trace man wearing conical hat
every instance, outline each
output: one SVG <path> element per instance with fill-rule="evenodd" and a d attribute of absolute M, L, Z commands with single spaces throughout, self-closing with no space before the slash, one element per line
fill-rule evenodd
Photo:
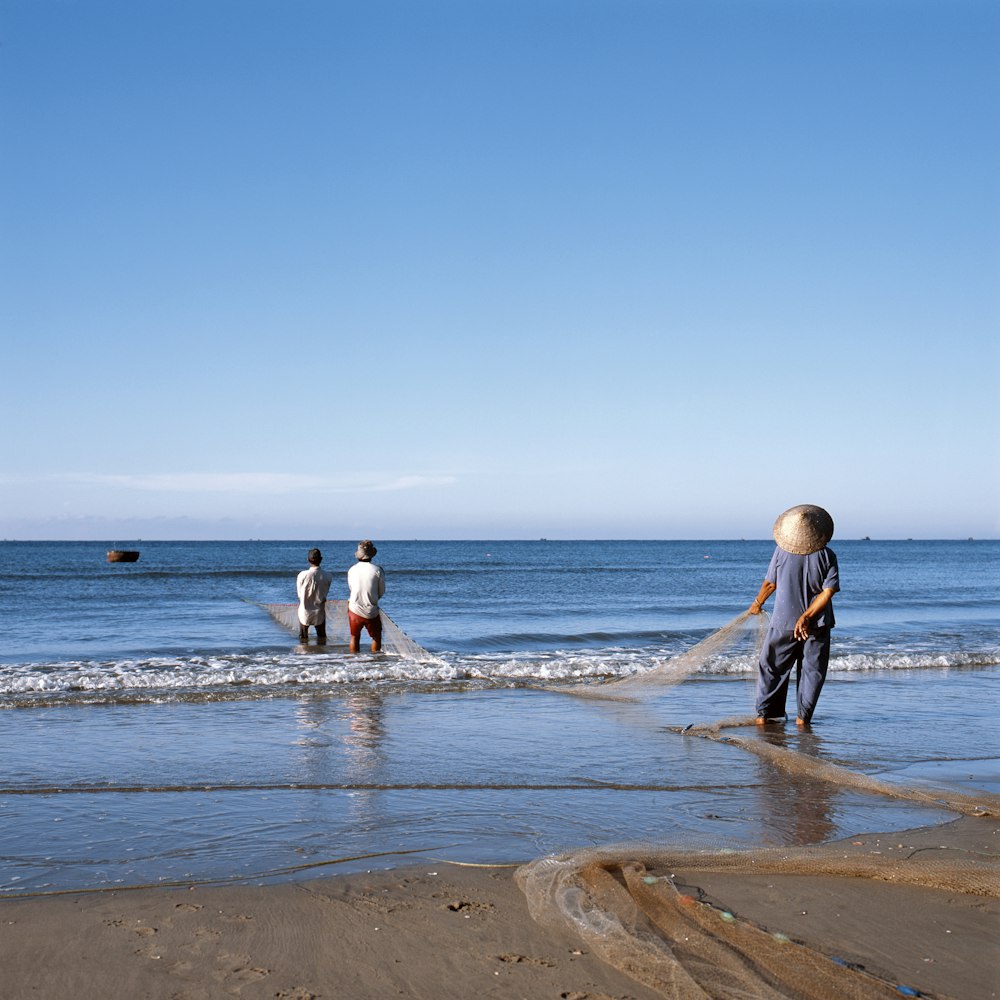
<path fill-rule="evenodd" d="M 773 594 L 777 595 L 759 661 L 756 703 L 757 725 L 784 719 L 787 693 L 792 669 L 797 666 L 797 725 L 804 726 L 810 723 L 826 676 L 830 653 L 830 632 L 835 623 L 832 597 L 840 589 L 837 556 L 827 545 L 834 532 L 833 519 L 823 508 L 807 504 L 793 507 L 781 514 L 775 522 L 773 533 L 777 546 L 757 596 L 749 608 L 751 614 L 761 614 L 764 602 Z"/>

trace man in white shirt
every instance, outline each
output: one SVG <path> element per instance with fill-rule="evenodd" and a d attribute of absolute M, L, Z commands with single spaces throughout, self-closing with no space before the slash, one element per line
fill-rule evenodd
<path fill-rule="evenodd" d="M 350 650 L 353 654 L 359 651 L 361 630 L 366 629 L 371 639 L 371 652 L 376 653 L 381 650 L 382 626 L 378 604 L 385 591 L 384 574 L 383 569 L 370 561 L 378 551 L 370 540 L 365 539 L 359 543 L 356 553 L 357 562 L 349 569 L 347 576 L 350 593 L 348 605 L 348 615 L 350 631 Z"/>
<path fill-rule="evenodd" d="M 318 548 L 312 548 L 307 555 L 310 568 L 299 573 L 297 577 L 296 588 L 299 601 L 298 613 L 300 642 L 308 643 L 309 626 L 315 627 L 318 644 L 325 644 L 327 640 L 325 606 L 333 575 L 321 569 L 322 555 Z"/>

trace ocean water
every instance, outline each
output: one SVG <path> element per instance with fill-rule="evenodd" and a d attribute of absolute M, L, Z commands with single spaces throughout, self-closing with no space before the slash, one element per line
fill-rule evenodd
<path fill-rule="evenodd" d="M 387 575 L 386 611 L 430 656 L 412 660 L 301 646 L 258 605 L 294 601 L 294 581 L 310 545 L 319 544 L 336 579 L 330 597 L 343 596 L 356 542 L 142 542 L 138 564 L 107 564 L 102 543 L 0 543 L 0 892 L 12 893 L 210 880 L 288 878 L 409 862 L 515 862 L 567 848 L 634 840 L 725 846 L 810 843 L 868 830 L 899 829 L 951 819 L 946 811 L 796 779 L 731 746 L 677 734 L 675 728 L 753 713 L 753 657 L 742 650 L 716 658 L 685 682 L 628 705 L 568 697 L 564 691 L 656 669 L 743 612 L 755 594 L 774 545 L 764 541 L 648 542 L 380 542 L 378 558 Z M 1000 792 L 1000 740 L 996 723 L 1000 674 L 1000 542 L 893 542 L 836 540 L 842 578 L 830 676 L 811 730 L 742 731 L 889 781 L 965 791 Z"/>

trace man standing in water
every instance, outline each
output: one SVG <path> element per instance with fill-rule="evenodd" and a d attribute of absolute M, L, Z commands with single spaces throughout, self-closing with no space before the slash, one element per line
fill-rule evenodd
<path fill-rule="evenodd" d="M 298 574 L 296 584 L 297 595 L 299 599 L 298 618 L 300 624 L 299 635 L 300 643 L 308 643 L 309 626 L 314 626 L 318 643 L 325 644 L 327 640 L 325 605 L 333 575 L 321 569 L 322 555 L 318 548 L 312 548 L 306 556 L 311 567 Z"/>
<path fill-rule="evenodd" d="M 353 654 L 359 651 L 361 630 L 366 629 L 371 639 L 371 652 L 376 653 L 381 650 L 382 626 L 378 604 L 385 591 L 384 574 L 383 569 L 370 561 L 378 551 L 370 540 L 365 539 L 360 542 L 356 551 L 357 562 L 348 571 L 347 577 L 350 590 L 348 613 L 350 632 L 350 650 Z"/>
<path fill-rule="evenodd" d="M 792 668 L 797 667 L 797 725 L 806 727 L 810 722 L 826 677 L 830 653 L 830 630 L 835 625 L 832 597 L 840 589 L 837 556 L 826 545 L 833 535 L 834 523 L 828 512 L 815 505 L 798 505 L 782 513 L 775 522 L 773 533 L 777 546 L 757 596 L 749 608 L 750 614 L 759 615 L 767 598 L 776 592 L 775 605 L 760 655 L 756 699 L 756 724 L 762 725 L 785 717 L 786 696 Z"/>

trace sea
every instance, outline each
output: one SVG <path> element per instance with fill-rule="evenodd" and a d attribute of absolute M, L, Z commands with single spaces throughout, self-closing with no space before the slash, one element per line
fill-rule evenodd
<path fill-rule="evenodd" d="M 295 578 L 315 544 L 335 577 L 331 597 L 344 597 L 356 541 L 130 541 L 142 554 L 136 564 L 106 562 L 110 542 L 0 542 L 0 896 L 139 886 L 286 880 L 415 864 L 513 864 L 575 848 L 642 841 L 713 848 L 815 844 L 868 831 L 893 831 L 950 821 L 947 809 L 796 777 L 726 741 L 697 738 L 686 727 L 754 715 L 754 656 L 746 648 L 715 656 L 679 684 L 645 690 L 633 703 L 582 697 L 610 682 L 659 670 L 743 613 L 755 596 L 774 547 L 770 540 L 688 541 L 376 541 L 387 580 L 383 608 L 423 652 L 418 656 L 348 652 L 333 636 L 328 646 L 302 645 L 261 606 L 295 601 Z M 830 674 L 810 729 L 789 724 L 740 732 L 901 786 L 1000 794 L 1000 541 L 835 540 L 841 571 Z"/>

